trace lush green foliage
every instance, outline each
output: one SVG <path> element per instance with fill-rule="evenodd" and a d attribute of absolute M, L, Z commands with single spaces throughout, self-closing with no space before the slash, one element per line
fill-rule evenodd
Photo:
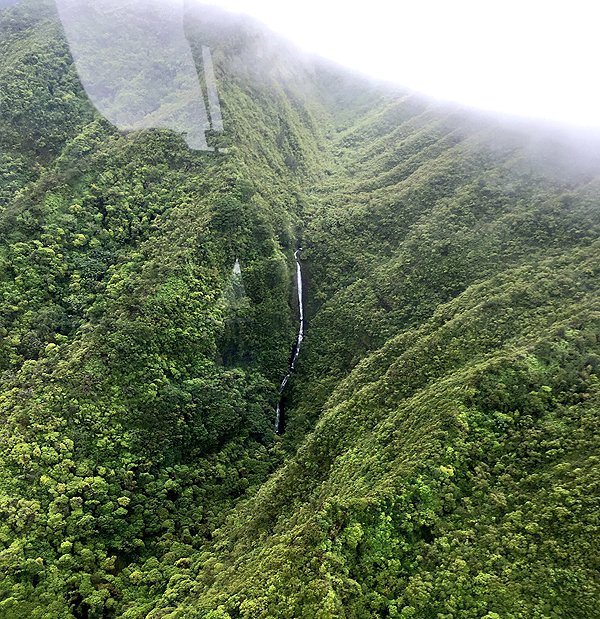
<path fill-rule="evenodd" d="M 190 151 L 182 137 L 161 129 L 122 134 L 99 116 L 82 91 L 52 4 L 23 0 L 0 13 L 0 305 L 0 412 L 0 616 L 9 619 L 309 618 L 538 619 L 600 617 L 599 611 L 600 307 L 600 153 L 540 128 L 531 131 L 410 95 L 399 94 L 300 55 L 243 20 L 202 8 L 188 14 L 186 31 L 198 59 L 202 43 L 212 48 L 227 132 L 209 139 L 230 149 L 227 154 Z M 286 434 L 273 433 L 274 411 L 294 336 L 293 249 L 301 242 L 309 305 L 307 338 L 284 404 Z"/>

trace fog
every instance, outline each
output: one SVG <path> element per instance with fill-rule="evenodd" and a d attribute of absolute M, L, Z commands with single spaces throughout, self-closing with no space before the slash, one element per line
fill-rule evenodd
<path fill-rule="evenodd" d="M 565 122 L 581 126 L 600 126 L 600 88 L 595 74 L 600 50 L 596 31 L 600 8 L 595 2 L 550 3 L 537 0 L 529 1 L 482 2 L 478 0 L 430 0 L 395 2 L 376 0 L 366 3 L 306 0 L 300 4 L 271 0 L 212 0 L 211 4 L 254 16 L 304 49 L 381 79 L 397 83 L 428 95 L 488 110 Z"/>

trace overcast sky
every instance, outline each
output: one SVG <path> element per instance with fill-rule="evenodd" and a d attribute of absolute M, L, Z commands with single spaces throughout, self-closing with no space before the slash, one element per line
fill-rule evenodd
<path fill-rule="evenodd" d="M 371 75 L 398 83 L 427 94 L 487 109 L 584 125 L 600 126 L 600 3 L 595 0 L 576 1 L 530 0 L 371 0 L 366 2 L 315 0 L 206 0 L 206 2 L 256 17 L 306 50 L 314 52 Z"/>

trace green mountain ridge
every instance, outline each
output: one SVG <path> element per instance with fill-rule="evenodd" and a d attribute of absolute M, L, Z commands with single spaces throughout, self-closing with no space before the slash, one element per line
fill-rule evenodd
<path fill-rule="evenodd" d="M 198 5 L 186 5 L 185 32 L 202 79 L 202 45 L 210 45 L 226 131 L 208 135 L 209 145 L 228 148 L 227 153 L 191 151 L 180 134 L 166 129 L 120 132 L 98 113 L 82 88 L 53 2 L 22 0 L 0 11 L 0 339 L 0 616 L 9 619 L 80 619 L 305 618 L 542 619 L 598 617 L 600 457 L 598 370 L 600 357 L 600 144 L 592 132 L 500 118 L 377 83 L 297 51 L 250 20 Z M 296 369 L 283 395 L 284 435 L 274 433 L 275 410 L 297 328 L 293 253 L 299 245 L 305 279 L 306 334 Z M 231 278 L 237 260 L 242 279 Z"/>

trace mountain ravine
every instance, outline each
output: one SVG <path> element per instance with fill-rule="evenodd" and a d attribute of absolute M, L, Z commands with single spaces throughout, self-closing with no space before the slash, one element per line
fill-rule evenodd
<path fill-rule="evenodd" d="M 302 53 L 252 20 L 198 4 L 131 3 L 107 14 L 108 2 L 82 5 L 44 0 L 21 0 L 0 10 L 0 619 L 390 619 L 595 619 L 600 595 L 600 394 L 600 142 L 592 131 L 497 116 L 438 101 L 357 74 Z M 102 48 L 102 63 L 84 65 Z M 283 397 L 283 426 L 274 424 Z"/>

